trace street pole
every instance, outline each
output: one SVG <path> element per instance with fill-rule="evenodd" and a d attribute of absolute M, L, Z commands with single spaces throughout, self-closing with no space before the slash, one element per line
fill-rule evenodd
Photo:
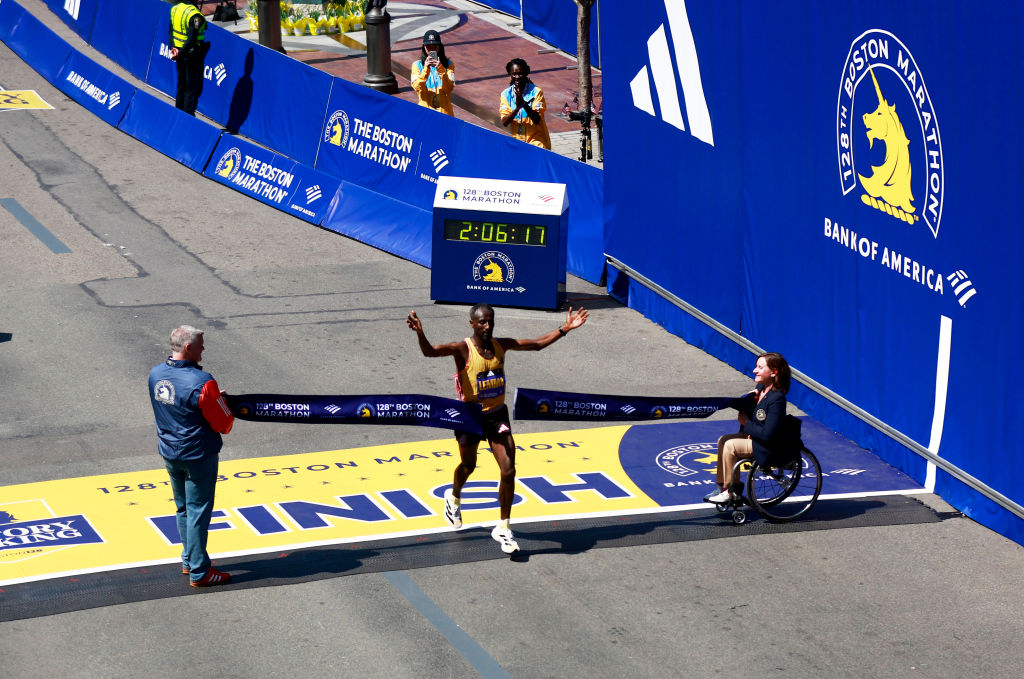
<path fill-rule="evenodd" d="M 258 22 L 259 44 L 266 46 L 279 52 L 285 53 L 281 39 L 280 12 L 280 0 L 258 0 L 257 12 Z"/>
<path fill-rule="evenodd" d="M 397 79 L 391 71 L 391 49 L 390 28 L 391 16 L 386 10 L 386 0 L 371 0 L 365 15 L 367 51 L 367 74 L 364 79 L 363 84 L 376 90 L 390 94 L 395 94 L 398 90 Z"/>

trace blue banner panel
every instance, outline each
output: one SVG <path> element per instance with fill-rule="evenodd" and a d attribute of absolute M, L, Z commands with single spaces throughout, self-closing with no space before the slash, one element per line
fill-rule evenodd
<path fill-rule="evenodd" d="M 135 92 L 135 88 L 125 80 L 108 71 L 95 62 L 74 50 L 67 59 L 54 84 L 73 99 L 109 124 L 116 127 L 123 116 Z"/>
<path fill-rule="evenodd" d="M 197 172 L 202 173 L 221 135 L 221 131 L 199 119 L 185 114 L 162 99 L 137 89 L 118 128 L 164 154 L 182 163 Z"/>
<path fill-rule="evenodd" d="M 522 0 L 522 12 L 523 30 L 574 56 L 577 52 L 577 37 L 578 9 L 575 2 L 564 0 Z M 601 68 L 598 22 L 600 10 L 600 0 L 595 0 L 591 10 L 590 41 L 591 63 L 596 68 Z M 618 25 L 606 35 L 618 36 Z"/>
<path fill-rule="evenodd" d="M 1013 386 L 1006 370 L 1024 344 L 1024 319 L 1006 309 L 1017 309 L 1024 278 L 1024 234 L 1008 225 L 1021 223 L 1019 155 L 1024 136 L 1016 123 L 1024 112 L 1020 97 L 1005 97 L 1001 83 L 1022 78 L 1022 6 L 1006 2 L 993 15 L 956 2 L 857 3 L 835 6 L 800 0 L 771 5 L 733 1 L 665 0 L 644 4 L 604 0 L 605 17 L 632 14 L 633 21 L 615 25 L 625 56 L 606 65 L 605 120 L 608 194 L 605 207 L 607 252 L 758 346 L 782 352 L 798 370 L 1018 504 L 1024 504 L 1024 491 L 1004 473 L 1024 456 L 1014 440 L 1015 429 L 990 424 L 1013 419 Z M 920 478 L 927 471 L 915 453 L 846 416 L 811 393 L 800 406 L 864 441 L 887 460 Z M 1009 535 L 1024 535 L 1024 522 L 940 471 L 935 485 L 952 504 Z M 667 304 L 649 306 L 659 322 L 684 313 Z M 702 345 L 720 357 L 731 352 Z M 706 330 L 693 333 L 708 343 Z"/>
<path fill-rule="evenodd" d="M 336 179 L 282 156 L 233 136 L 225 134 L 221 137 L 203 175 L 308 222 L 319 224 L 323 219 L 332 196 L 337 193 L 340 182 Z"/>
<path fill-rule="evenodd" d="M 432 212 L 403 202 L 344 180 L 332 201 L 321 226 L 426 267 L 430 267 L 431 251 L 430 239 L 432 220 Z"/>
<path fill-rule="evenodd" d="M 136 0 L 128 7 L 118 0 L 96 0 L 98 6 L 97 15 L 103 18 L 93 26 L 89 42 L 93 47 L 141 80 L 145 80 L 148 72 L 151 51 L 158 26 L 162 26 L 161 19 L 168 20 L 170 5 L 159 0 Z M 164 37 L 167 28 L 164 24 Z"/>
<path fill-rule="evenodd" d="M 97 10 L 98 0 L 44 0 L 52 12 L 86 41 L 90 41 L 90 36 Z"/>
<path fill-rule="evenodd" d="M 51 83 L 57 80 L 60 72 L 72 51 L 71 46 L 13 0 L 1 0 L 0 5 L 0 38 L 22 59 Z"/>
<path fill-rule="evenodd" d="M 520 17 L 522 12 L 521 5 L 521 0 L 487 0 L 477 3 L 505 13 L 516 17 Z"/>
<path fill-rule="evenodd" d="M 314 395 L 243 394 L 225 396 L 228 406 L 239 419 L 254 421 L 323 424 L 373 424 L 426 426 L 482 434 L 482 413 L 480 405 L 436 396 L 415 394 L 388 395 Z"/>
<path fill-rule="evenodd" d="M 21 550 L 29 547 L 37 549 L 41 547 L 62 547 L 76 545 L 102 543 L 103 540 L 89 521 L 83 514 L 26 521 L 3 523 L 3 534 L 0 538 L 0 551 L 11 549 Z"/>
<path fill-rule="evenodd" d="M 685 418 L 705 418 L 722 409 L 730 407 L 738 400 L 733 397 L 668 397 L 626 396 L 565 392 L 523 388 L 516 388 L 514 400 L 514 419 L 519 420 L 608 421 L 640 421 Z"/>
<path fill-rule="evenodd" d="M 428 211 L 433 202 L 436 180 L 440 174 L 465 176 L 455 170 L 461 157 L 453 157 L 459 135 L 470 126 L 454 118 L 340 79 L 335 78 L 325 119 L 319 127 L 319 152 L 316 163 L 317 169 Z M 430 238 L 427 230 L 422 238 Z"/>

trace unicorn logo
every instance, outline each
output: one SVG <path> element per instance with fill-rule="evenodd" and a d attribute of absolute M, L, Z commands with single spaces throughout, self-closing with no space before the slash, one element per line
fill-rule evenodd
<path fill-rule="evenodd" d="M 473 280 L 491 283 L 513 283 L 515 276 L 515 265 L 509 257 L 500 251 L 484 251 L 475 261 L 472 268 Z"/>
<path fill-rule="evenodd" d="M 499 265 L 488 258 L 488 262 L 484 266 L 485 272 L 483 276 L 483 280 L 489 282 L 503 282 L 504 279 L 500 265 Z"/>
<path fill-rule="evenodd" d="M 885 157 L 881 166 L 872 166 L 872 174 L 869 178 L 858 173 L 858 177 L 865 192 L 861 198 L 865 204 L 887 213 L 910 224 L 914 223 L 917 219 L 911 186 L 912 169 L 909 154 L 909 142 L 895 107 L 886 101 L 872 68 L 868 67 L 878 99 L 878 106 L 874 111 L 863 115 L 869 147 L 873 148 L 875 140 L 881 140 L 885 146 Z"/>
<path fill-rule="evenodd" d="M 231 148 L 224 154 L 218 162 L 215 168 L 215 174 L 230 181 L 238 171 L 242 163 L 241 152 L 236 148 Z"/>
<path fill-rule="evenodd" d="M 880 29 L 871 29 L 854 38 L 842 70 L 836 112 L 836 139 L 837 167 L 843 196 L 858 196 L 863 204 L 910 225 L 923 224 L 937 238 L 941 220 L 945 185 L 944 161 L 938 120 L 925 81 L 925 76 L 909 49 L 893 33 Z M 877 161 L 876 141 L 884 144 L 884 156 L 879 165 L 870 164 Z M 870 163 L 865 160 L 870 152 L 873 157 Z"/>
<path fill-rule="evenodd" d="M 343 148 L 346 147 L 350 131 L 350 122 L 346 112 L 342 110 L 337 110 L 331 115 L 324 130 L 322 137 L 323 141 L 329 144 Z"/>

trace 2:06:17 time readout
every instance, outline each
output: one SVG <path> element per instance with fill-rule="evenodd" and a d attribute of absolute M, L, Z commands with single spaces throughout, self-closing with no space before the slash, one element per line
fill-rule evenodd
<path fill-rule="evenodd" d="M 473 220 L 450 220 L 445 220 L 445 229 L 444 234 L 445 240 L 468 242 L 496 243 L 537 246 L 547 246 L 546 235 L 547 227 L 542 225 L 489 222 Z"/>

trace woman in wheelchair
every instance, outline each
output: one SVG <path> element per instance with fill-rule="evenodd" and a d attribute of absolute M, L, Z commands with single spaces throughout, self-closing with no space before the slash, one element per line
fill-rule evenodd
<path fill-rule="evenodd" d="M 755 390 L 737 399 L 733 406 L 739 410 L 738 419 L 741 426 L 739 433 L 724 435 L 718 439 L 717 483 L 718 490 L 703 497 L 706 502 L 720 504 L 730 502 L 733 492 L 737 496 L 743 495 L 739 479 L 732 479 L 734 467 L 738 459 L 751 458 L 767 459 L 772 449 L 779 450 L 789 445 L 783 423 L 786 412 L 786 397 L 791 381 L 790 367 L 784 357 L 777 353 L 767 353 L 758 357 L 754 371 Z"/>

